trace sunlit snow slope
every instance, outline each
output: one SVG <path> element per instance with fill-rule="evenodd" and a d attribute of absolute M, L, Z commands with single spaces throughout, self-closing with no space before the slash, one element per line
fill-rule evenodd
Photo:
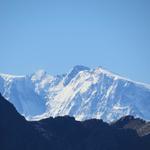
<path fill-rule="evenodd" d="M 75 66 L 66 74 L 62 75 L 52 76 L 41 70 L 31 75 L 25 76 L 15 76 L 3 74 L 0 74 L 0 91 L 4 97 L 8 99 L 17 109 L 20 113 L 24 115 L 27 119 L 31 120 L 37 120 L 49 117 L 50 116 L 60 116 L 67 115 L 74 116 L 78 120 L 83 120 L 93 118 L 102 119 L 108 122 L 118 119 L 123 116 L 128 115 L 132 115 L 143 118 L 143 119 L 150 120 L 150 86 L 142 83 L 135 82 L 112 73 L 100 67 L 93 69 L 83 66 Z"/>

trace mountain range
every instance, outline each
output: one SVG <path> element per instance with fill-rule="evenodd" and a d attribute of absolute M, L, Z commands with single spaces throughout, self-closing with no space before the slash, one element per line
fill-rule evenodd
<path fill-rule="evenodd" d="M 3 150 L 44 150 L 90 150 L 135 150 L 133 149 L 140 150 L 150 150 L 150 123 L 138 118 L 136 119 L 132 116 L 127 116 L 109 124 L 102 121 L 103 120 L 92 119 L 80 122 L 81 121 L 77 121 L 72 117 L 66 116 L 53 118 L 51 117 L 43 120 L 37 121 L 26 121 L 26 119 L 17 112 L 14 106 L 0 95 L 0 149 Z"/>
<path fill-rule="evenodd" d="M 12 103 L 20 114 L 24 116 L 28 120 L 40 120 L 46 118 L 59 116 L 63 116 L 67 115 L 75 117 L 75 119 L 80 121 L 94 118 L 98 119 L 102 119 L 107 122 L 111 122 L 116 120 L 122 117 L 127 115 L 131 115 L 135 117 L 139 117 L 146 120 L 150 120 L 150 85 L 133 81 L 111 72 L 101 67 L 91 69 L 85 66 L 77 65 L 72 68 L 69 72 L 65 74 L 52 76 L 42 70 L 40 70 L 30 75 L 20 76 L 5 74 L 0 74 L 0 92 L 8 101 Z"/>

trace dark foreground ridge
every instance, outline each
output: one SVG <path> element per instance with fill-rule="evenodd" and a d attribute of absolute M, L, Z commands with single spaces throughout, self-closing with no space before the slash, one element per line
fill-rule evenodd
<path fill-rule="evenodd" d="M 131 116 L 124 117 L 117 121 L 110 124 L 105 123 L 101 120 L 94 119 L 81 122 L 77 121 L 72 117 L 67 116 L 63 117 L 50 118 L 35 122 L 29 122 L 24 119 L 16 110 L 11 104 L 0 95 L 0 150 L 150 150 L 150 123 L 143 121 L 145 120 L 137 119 Z"/>

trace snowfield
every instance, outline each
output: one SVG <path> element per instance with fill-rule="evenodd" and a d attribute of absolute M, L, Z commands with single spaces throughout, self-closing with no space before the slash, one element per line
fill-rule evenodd
<path fill-rule="evenodd" d="M 74 116 L 78 120 L 84 120 L 93 118 L 102 119 L 105 121 L 110 122 L 118 119 L 123 116 L 127 115 L 131 115 L 142 118 L 146 120 L 150 120 L 150 85 L 136 82 L 125 78 L 104 69 L 100 67 L 93 69 L 83 66 L 75 66 L 67 74 L 61 75 L 51 76 L 44 71 L 40 70 L 35 73 L 31 75 L 23 76 L 17 76 L 5 74 L 0 74 L 0 91 L 5 98 L 12 103 L 13 103 L 19 113 L 26 117 L 27 120 L 38 120 L 52 116 L 62 116 L 67 115 Z"/>

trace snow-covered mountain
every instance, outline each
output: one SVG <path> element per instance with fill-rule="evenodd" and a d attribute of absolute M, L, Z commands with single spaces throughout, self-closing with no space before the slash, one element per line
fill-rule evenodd
<path fill-rule="evenodd" d="M 93 69 L 83 66 L 75 66 L 66 74 L 62 75 L 52 76 L 48 74 L 44 71 L 40 70 L 35 73 L 31 75 L 25 76 L 17 76 L 4 74 L 0 74 L 0 91 L 4 97 L 14 105 L 20 114 L 24 115 L 27 119 L 32 120 L 38 120 L 52 116 L 62 116 L 67 115 L 74 116 L 78 120 L 83 120 L 93 118 L 102 119 L 108 122 L 118 119 L 123 116 L 127 115 L 131 115 L 145 119 L 150 121 L 150 85 L 145 84 L 132 81 L 108 71 L 100 67 Z"/>

